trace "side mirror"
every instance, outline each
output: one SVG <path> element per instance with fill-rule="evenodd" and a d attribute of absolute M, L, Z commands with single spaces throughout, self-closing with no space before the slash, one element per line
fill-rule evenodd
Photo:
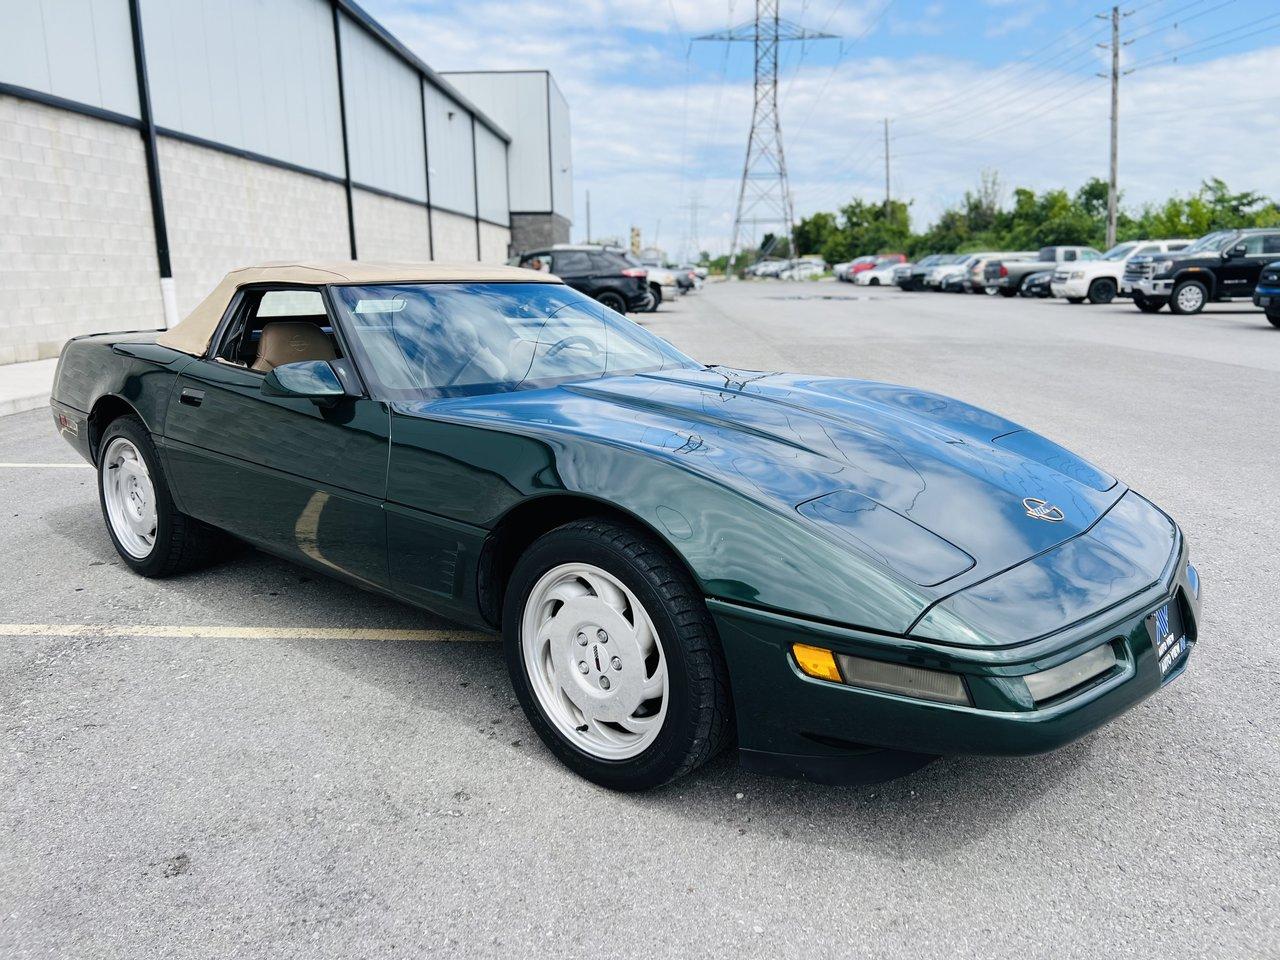
<path fill-rule="evenodd" d="M 1244 244 L 1238 244 L 1224 252 L 1223 259 L 1231 259 L 1247 256 L 1247 246 Z"/>
<path fill-rule="evenodd" d="M 347 393 L 330 363 L 319 360 L 310 360 L 280 365 L 268 372 L 262 384 L 261 391 L 266 396 L 308 399 L 321 403 L 336 401 Z"/>

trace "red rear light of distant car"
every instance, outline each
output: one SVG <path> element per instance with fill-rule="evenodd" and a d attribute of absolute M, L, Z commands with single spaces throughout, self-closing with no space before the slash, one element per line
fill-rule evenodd
<path fill-rule="evenodd" d="M 1006 278 L 1008 275 L 1008 270 L 1005 265 L 1001 264 L 999 268 L 999 276 L 1002 278 Z"/>
<path fill-rule="evenodd" d="M 647 270 L 640 268 L 626 268 L 622 270 L 622 275 L 626 277 L 639 278 L 643 279 L 647 277 Z"/>

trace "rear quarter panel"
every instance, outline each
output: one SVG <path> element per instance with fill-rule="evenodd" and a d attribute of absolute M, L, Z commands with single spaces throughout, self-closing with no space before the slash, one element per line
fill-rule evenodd
<path fill-rule="evenodd" d="M 167 402 L 177 374 L 193 358 L 154 343 L 155 332 L 142 333 L 102 334 L 73 339 L 63 348 L 55 375 L 51 398 L 55 421 L 66 439 L 91 462 L 96 454 L 97 435 L 103 426 L 94 414 L 107 399 L 123 402 L 137 414 L 154 436 L 163 437 Z M 72 425 L 67 425 L 58 419 L 60 415 Z"/>

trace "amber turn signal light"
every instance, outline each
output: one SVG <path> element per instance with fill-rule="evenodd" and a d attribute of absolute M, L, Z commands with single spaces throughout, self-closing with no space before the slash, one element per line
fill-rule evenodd
<path fill-rule="evenodd" d="M 839 683 L 843 681 L 834 656 L 831 651 L 821 648 L 795 642 L 792 646 L 792 651 L 798 665 L 805 674 L 812 677 Z"/>

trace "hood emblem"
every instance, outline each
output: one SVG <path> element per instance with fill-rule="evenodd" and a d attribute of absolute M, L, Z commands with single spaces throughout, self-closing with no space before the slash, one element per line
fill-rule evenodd
<path fill-rule="evenodd" d="M 1048 504 L 1044 499 L 1027 497 L 1022 500 L 1026 515 L 1032 518 L 1053 522 L 1061 522 L 1065 520 L 1065 514 L 1059 507 Z"/>

